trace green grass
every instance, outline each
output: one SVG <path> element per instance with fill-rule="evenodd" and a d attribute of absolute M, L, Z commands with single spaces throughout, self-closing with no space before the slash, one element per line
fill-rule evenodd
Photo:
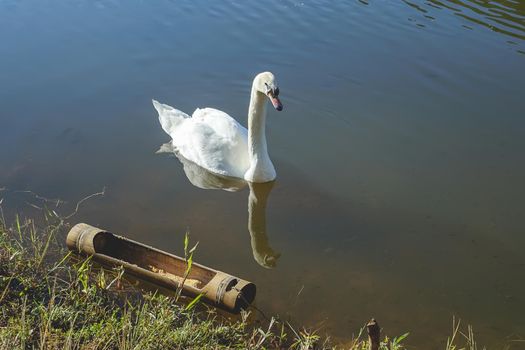
<path fill-rule="evenodd" d="M 65 250 L 63 241 L 69 225 L 53 211 L 46 211 L 42 225 L 37 225 L 34 220 L 17 217 L 9 228 L 0 218 L 0 349 L 218 349 L 222 348 L 255 349 L 281 348 L 302 349 L 327 349 L 336 347 L 315 333 L 304 329 L 298 330 L 276 318 L 270 318 L 266 324 L 256 326 L 248 322 L 249 313 L 244 312 L 239 320 L 231 321 L 219 315 L 210 307 L 194 307 L 198 302 L 181 304 L 176 302 L 176 298 L 139 290 L 127 282 L 123 269 L 105 270 L 93 264 L 90 258 L 80 260 Z M 346 348 L 353 350 L 363 350 L 369 347 L 363 328 Z M 400 350 L 404 348 L 401 342 L 405 336 L 393 339 L 385 338 L 380 349 Z M 463 348 L 456 345 L 457 328 L 446 349 L 450 350 Z M 188 251 L 188 237 L 184 242 L 188 261 L 194 249 Z"/>

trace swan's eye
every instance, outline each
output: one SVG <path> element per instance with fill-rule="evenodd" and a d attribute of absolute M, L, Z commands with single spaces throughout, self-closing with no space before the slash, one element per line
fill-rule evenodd
<path fill-rule="evenodd" d="M 279 94 L 279 88 L 277 87 L 271 88 L 273 87 L 268 84 L 269 83 L 265 83 L 266 89 L 266 94 L 270 96 L 277 97 Z"/>

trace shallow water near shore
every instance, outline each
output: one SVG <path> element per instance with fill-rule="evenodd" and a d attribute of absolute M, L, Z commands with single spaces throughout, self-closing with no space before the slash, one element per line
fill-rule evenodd
<path fill-rule="evenodd" d="M 418 348 L 442 349 L 454 315 L 473 325 L 479 343 L 494 348 L 520 349 L 521 344 L 509 340 L 525 338 L 525 279 L 521 277 L 525 268 L 525 225 L 523 221 L 525 126 L 522 94 L 525 89 L 525 5 L 518 1 L 436 1 L 256 2 L 162 1 L 154 3 L 116 0 L 54 3 L 9 1 L 0 2 L 0 189 L 29 190 L 49 198 L 61 198 L 71 203 L 106 186 L 106 195 L 85 202 L 76 219 L 181 255 L 184 233 L 189 228 L 192 241 L 200 241 L 195 261 L 257 283 L 257 308 L 345 340 L 371 317 L 376 317 L 387 334 L 411 333 L 406 342 Z M 269 149 L 279 177 L 272 188 L 245 188 L 235 192 L 201 189 L 192 185 L 175 155 L 154 153 L 170 138 L 161 130 L 151 97 L 190 113 L 197 107 L 214 107 L 225 111 L 245 125 L 252 78 L 260 71 L 271 70 L 278 78 L 284 111 L 269 110 L 267 133 Z M 23 212 L 26 203 L 9 194 L 1 205 Z M 265 197 L 267 207 L 250 209 L 250 190 Z M 275 254 L 274 267 L 265 265 L 265 254 Z"/>

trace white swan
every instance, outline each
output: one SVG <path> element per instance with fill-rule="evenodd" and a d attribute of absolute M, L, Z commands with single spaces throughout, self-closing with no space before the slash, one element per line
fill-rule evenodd
<path fill-rule="evenodd" d="M 281 111 L 282 105 L 278 97 L 279 91 L 273 74 L 269 72 L 264 72 L 257 75 L 253 81 L 248 114 L 248 130 L 224 112 L 211 108 L 196 109 L 191 117 L 183 112 L 153 100 L 153 104 L 159 115 L 159 120 L 164 131 L 172 137 L 172 143 L 174 147 L 182 156 L 213 173 L 236 178 L 243 178 L 247 181 L 260 183 L 274 180 L 276 176 L 275 169 L 268 155 L 265 131 L 266 109 L 266 97 L 269 98 L 276 110 Z"/>

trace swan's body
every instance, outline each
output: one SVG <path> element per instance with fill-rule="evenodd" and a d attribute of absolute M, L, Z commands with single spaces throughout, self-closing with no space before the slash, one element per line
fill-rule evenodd
<path fill-rule="evenodd" d="M 187 159 L 216 174 L 239 178 L 243 178 L 245 171 L 249 168 L 248 147 L 248 131 L 229 115 L 219 110 L 210 108 L 196 109 L 191 117 L 169 106 L 152 101 L 159 114 L 159 119 L 164 130 L 171 136 L 174 149 Z M 175 119 L 180 117 L 180 121 Z"/>
<path fill-rule="evenodd" d="M 226 113 L 216 109 L 210 108 L 196 109 L 191 117 L 185 113 L 166 105 L 153 100 L 153 104 L 159 114 L 159 120 L 164 131 L 172 137 L 172 145 L 183 157 L 212 172 L 219 175 L 244 179 L 251 182 L 267 182 L 276 179 L 276 172 L 268 154 L 265 134 L 266 104 L 266 97 L 270 98 L 276 109 L 281 110 L 282 106 L 277 96 L 279 92 L 275 85 L 273 74 L 267 72 L 257 75 L 253 82 L 248 117 L 248 130 Z"/>

